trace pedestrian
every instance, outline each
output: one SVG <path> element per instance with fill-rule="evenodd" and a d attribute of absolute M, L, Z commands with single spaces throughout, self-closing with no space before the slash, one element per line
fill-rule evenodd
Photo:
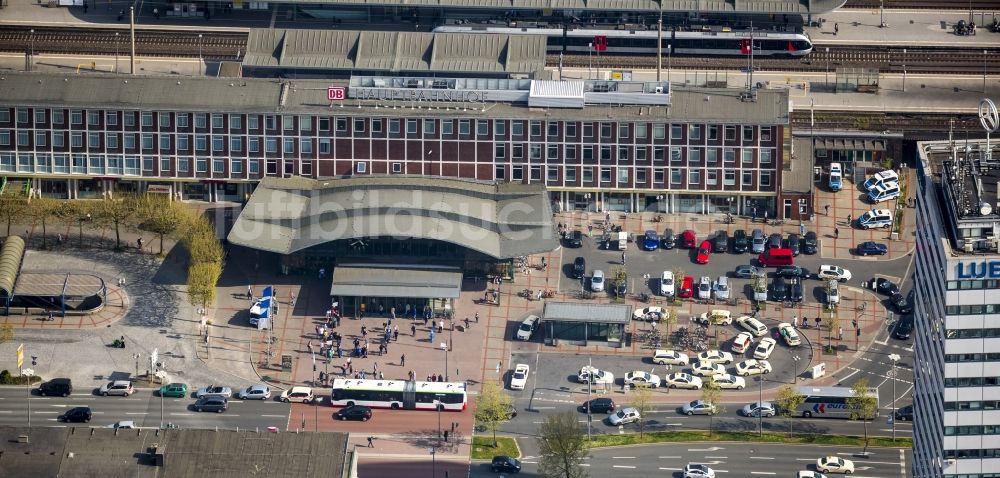
<path fill-rule="evenodd" d="M 479 313 L 478 310 L 475 314 L 475 323 L 479 324 Z"/>
<path fill-rule="evenodd" d="M 838 331 L 839 339 L 839 340 L 843 340 L 843 336 L 844 330 L 843 332 L 843 327 L 839 327 Z"/>
<path fill-rule="evenodd" d="M 839 228 L 835 228 L 835 229 L 834 233 L 835 239 L 839 239 Z"/>
<path fill-rule="evenodd" d="M 444 430 L 443 433 L 444 441 L 447 442 L 449 441 L 449 432 L 448 430 Z"/>
<path fill-rule="evenodd" d="M 435 333 L 436 332 L 432 329 L 429 334 L 429 342 L 432 343 L 434 342 Z"/>
<path fill-rule="evenodd" d="M 853 216 L 850 213 L 847 217 L 847 224 L 849 227 L 852 223 Z"/>
<path fill-rule="evenodd" d="M 370 448 L 374 448 L 373 441 L 373 436 L 368 436 L 367 439 L 367 447 Z"/>
<path fill-rule="evenodd" d="M 470 325 L 470 321 L 468 317 L 467 316 L 464 320 L 465 328 L 466 332 L 468 330 Z"/>
<path fill-rule="evenodd" d="M 391 307 L 390 310 L 390 315 L 393 320 L 397 319 L 396 318 L 396 316 L 395 307 Z"/>
<path fill-rule="evenodd" d="M 143 240 L 140 236 L 137 240 L 137 249 L 139 249 L 141 251 L 143 247 Z"/>
<path fill-rule="evenodd" d="M 247 294 L 246 295 L 248 300 L 252 301 L 253 299 L 253 297 L 252 286 L 248 286 Z"/>
<path fill-rule="evenodd" d="M 416 325 L 415 324 L 411 324 L 411 336 L 415 337 L 416 327 Z"/>
<path fill-rule="evenodd" d="M 378 379 L 380 380 L 384 380 L 384 373 L 381 371 L 379 371 L 378 374 Z"/>
<path fill-rule="evenodd" d="M 626 256 L 625 252 L 622 252 L 621 259 L 621 264 L 624 266 L 626 263 Z"/>
<path fill-rule="evenodd" d="M 307 344 L 307 347 L 310 354 L 313 354 L 313 345 L 311 341 L 310 340 Z"/>
<path fill-rule="evenodd" d="M 405 354 L 402 354 L 400 358 L 400 366 L 405 366 Z"/>
<path fill-rule="evenodd" d="M 373 365 L 373 374 L 376 374 L 378 371 L 378 367 L 377 362 L 374 362 Z"/>
<path fill-rule="evenodd" d="M 834 34 L 835 36 L 839 34 L 839 23 L 835 23 L 834 28 Z"/>
<path fill-rule="evenodd" d="M 159 19 L 159 12 L 158 8 L 154 8 L 153 10 L 154 18 Z"/>
<path fill-rule="evenodd" d="M 320 268 L 318 273 L 319 275 L 319 279 L 324 279 L 326 273 L 325 268 Z"/>
<path fill-rule="evenodd" d="M 793 316 L 792 324 L 793 328 L 797 327 L 798 325 L 798 320 L 797 316 Z"/>
<path fill-rule="evenodd" d="M 442 318 L 441 320 L 439 320 L 438 328 L 438 332 L 441 333 L 443 332 L 444 328 L 444 322 Z"/>
<path fill-rule="evenodd" d="M 393 328 L 393 339 L 394 341 L 398 341 L 399 332 L 398 327 L 398 325 L 394 325 Z"/>
<path fill-rule="evenodd" d="M 825 215 L 829 216 L 829 210 L 830 206 L 828 205 L 826 205 L 824 206 L 825 210 Z"/>
<path fill-rule="evenodd" d="M 83 6 L 85 14 L 88 12 L 88 7 L 89 9 L 88 2 L 84 1 L 83 4 Z"/>

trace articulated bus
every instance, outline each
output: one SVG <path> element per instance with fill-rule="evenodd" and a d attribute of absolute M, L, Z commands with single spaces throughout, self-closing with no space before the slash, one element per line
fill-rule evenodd
<path fill-rule="evenodd" d="M 330 402 L 331 406 L 340 407 L 359 405 L 378 408 L 421 410 L 461 411 L 467 407 L 467 395 L 464 383 L 393 380 L 336 379 L 333 383 Z"/>
<path fill-rule="evenodd" d="M 821 387 L 799 386 L 798 393 L 806 397 L 796 410 L 797 414 L 802 417 L 839 418 L 850 419 L 851 409 L 846 400 L 855 395 L 850 387 Z M 870 388 L 868 393 L 876 400 L 876 418 L 878 415 L 879 404 L 878 397 L 878 389 Z"/>

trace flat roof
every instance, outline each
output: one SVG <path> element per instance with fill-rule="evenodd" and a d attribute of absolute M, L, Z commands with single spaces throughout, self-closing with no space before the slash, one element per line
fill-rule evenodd
<path fill-rule="evenodd" d="M 97 295 L 104 289 L 105 283 L 103 279 L 93 274 L 86 274 L 59 272 L 22 271 L 17 278 L 14 288 L 14 296 L 57 297 L 55 296 L 79 297 L 84 298 Z"/>
<path fill-rule="evenodd" d="M 461 292 L 462 276 L 461 271 L 420 269 L 395 266 L 389 267 L 367 266 L 336 266 L 333 271 L 330 296 L 384 297 L 405 297 L 435 299 L 440 298 L 458 298 Z"/>
<path fill-rule="evenodd" d="M 657 12 L 661 7 L 664 12 L 740 13 L 815 14 L 830 12 L 844 5 L 847 0 L 700 0 L 696 2 L 689 0 L 662 0 L 658 2 L 654 0 L 295 0 L 296 4 L 318 4 L 352 6 L 352 5 L 373 7 L 380 6 L 402 7 L 469 8 L 512 10 L 528 9 L 533 10 L 567 10 L 591 12 L 626 11 Z"/>
<path fill-rule="evenodd" d="M 449 242 L 500 259 L 504 259 L 550 251 L 559 245 L 552 219 L 552 210 L 544 185 L 485 182 L 453 178 L 394 175 L 373 175 L 339 179 L 265 178 L 259 183 L 229 233 L 228 240 L 233 244 L 284 254 L 288 254 L 335 240 L 383 237 L 428 239 Z"/>
<path fill-rule="evenodd" d="M 603 304 L 560 302 L 546 302 L 543 312 L 542 321 L 549 321 L 603 323 L 613 323 L 628 324 L 632 317 L 632 306 L 625 304 Z"/>
<path fill-rule="evenodd" d="M 407 101 L 376 99 L 351 99 L 331 102 L 327 97 L 329 87 L 349 87 L 349 80 L 290 80 L 255 78 L 210 78 L 206 77 L 85 75 L 45 72 L 3 72 L 0 76 L 0 105 L 18 107 L 52 107 L 200 112 L 214 113 L 227 112 L 369 116 L 411 118 L 460 118 L 601 121 L 666 121 L 678 123 L 697 123 L 710 122 L 740 124 L 787 125 L 790 120 L 789 92 L 783 89 L 758 90 L 756 102 L 740 100 L 742 89 L 672 87 L 670 106 L 646 106 L 588 105 L 582 108 L 530 107 L 526 104 L 430 101 Z"/>
<path fill-rule="evenodd" d="M 538 74 L 545 70 L 546 38 L 542 36 L 497 34 L 493 35 L 413 32 L 277 29 L 250 29 L 247 52 L 242 63 L 247 67 L 398 72 L 471 73 Z"/>

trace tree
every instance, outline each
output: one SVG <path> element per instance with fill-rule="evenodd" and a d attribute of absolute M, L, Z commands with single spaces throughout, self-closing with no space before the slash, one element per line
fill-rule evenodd
<path fill-rule="evenodd" d="M 648 386 L 639 386 L 632 391 L 632 395 L 630 405 L 638 411 L 640 418 L 638 424 L 641 438 L 643 436 L 646 419 L 646 414 L 652 409 L 651 390 Z"/>
<path fill-rule="evenodd" d="M 476 421 L 482 424 L 493 433 L 493 446 L 497 447 L 496 436 L 497 429 L 503 424 L 509 421 L 511 410 L 513 406 L 511 397 L 504 392 L 498 384 L 491 382 L 485 382 L 481 391 L 477 399 L 477 406 L 475 414 Z"/>
<path fill-rule="evenodd" d="M 221 265 L 217 263 L 194 263 L 189 267 L 187 284 L 189 300 L 192 305 L 203 308 L 207 307 L 214 302 L 216 291 L 216 285 L 221 274 Z"/>
<path fill-rule="evenodd" d="M 8 323 L 3 323 L 5 324 L 0 324 L 0 345 L 12 341 L 14 338 L 15 333 L 12 325 Z"/>
<path fill-rule="evenodd" d="M 27 199 L 22 195 L 14 193 L 7 193 L 5 194 L 0 194 L 0 218 L 6 222 L 7 228 L 6 236 L 10 236 L 12 223 L 27 218 Z"/>
<path fill-rule="evenodd" d="M 93 203 L 93 216 L 95 221 L 104 226 L 111 226 L 114 228 L 116 241 L 115 250 L 122 250 L 120 233 L 123 226 L 127 228 L 135 226 L 138 222 L 139 201 L 137 197 L 133 195 L 123 195 L 122 197 L 113 199 L 109 198 Z"/>
<path fill-rule="evenodd" d="M 61 207 L 62 202 L 58 200 L 48 197 L 38 197 L 29 200 L 26 211 L 27 215 L 36 223 L 40 223 L 42 227 L 42 241 L 43 239 L 42 249 L 47 249 L 47 222 Z"/>
<path fill-rule="evenodd" d="M 791 419 L 795 414 L 799 406 L 804 402 L 806 397 L 800 394 L 795 386 L 791 385 L 784 385 L 778 391 L 774 400 L 778 413 L 788 419 L 789 435 L 791 438 L 793 423 Z"/>
<path fill-rule="evenodd" d="M 864 424 L 865 438 L 865 452 L 869 443 L 868 422 L 874 418 L 877 412 L 877 397 L 872 393 L 868 379 L 866 377 L 862 377 L 851 386 L 852 396 L 846 399 L 846 405 L 851 409 L 850 416 L 850 420 L 863 420 Z"/>
<path fill-rule="evenodd" d="M 576 414 L 571 412 L 565 412 L 547 417 L 541 426 L 538 439 L 540 450 L 540 455 L 538 469 L 540 476 L 548 478 L 584 478 L 589 476 L 582 464 L 589 454 L 586 441 L 586 436 L 578 421 Z"/>
<path fill-rule="evenodd" d="M 714 413 L 709 414 L 710 422 L 709 433 L 709 438 L 713 437 L 714 429 L 714 415 L 724 413 L 726 408 L 720 403 L 722 392 L 720 387 L 713 380 L 706 380 L 701 390 L 701 400 L 711 404 L 715 407 Z"/>
<path fill-rule="evenodd" d="M 185 212 L 175 203 L 169 200 L 166 196 L 148 194 L 139 199 L 139 214 L 142 219 L 138 226 L 142 229 L 157 234 L 159 241 L 159 255 L 163 256 L 164 242 L 164 237 L 175 233 L 181 228 L 185 221 Z"/>
<path fill-rule="evenodd" d="M 823 328 L 828 334 L 828 344 L 827 348 L 832 350 L 832 341 L 833 335 L 838 329 L 839 321 L 835 315 L 833 315 L 823 322 Z"/>
<path fill-rule="evenodd" d="M 665 342 L 668 340 L 672 330 L 672 326 L 676 324 L 678 320 L 677 308 L 673 306 L 670 306 L 663 308 L 660 322 L 667 326 L 662 329 L 661 336 Z"/>

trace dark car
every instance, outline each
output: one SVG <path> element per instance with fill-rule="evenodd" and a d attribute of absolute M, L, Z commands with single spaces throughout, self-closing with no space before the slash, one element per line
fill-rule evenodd
<path fill-rule="evenodd" d="M 802 253 L 809 255 L 816 254 L 818 249 L 818 238 L 816 233 L 812 231 L 808 231 L 804 236 L 802 243 Z"/>
<path fill-rule="evenodd" d="M 72 423 L 89 423 L 92 417 L 92 412 L 89 407 L 83 406 L 85 407 L 75 407 L 68 410 L 61 416 L 60 415 L 59 420 Z"/>
<path fill-rule="evenodd" d="M 739 229 L 733 232 L 732 249 L 733 253 L 745 253 L 749 248 L 750 241 L 745 231 L 741 229 Z"/>
<path fill-rule="evenodd" d="M 228 400 L 224 397 L 217 395 L 207 395 L 209 396 L 204 396 L 198 399 L 193 406 L 195 411 L 214 412 L 221 413 L 227 410 L 228 406 Z"/>
<path fill-rule="evenodd" d="M 573 278 L 580 279 L 584 277 L 586 273 L 586 262 L 584 257 L 578 257 L 574 260 L 573 267 Z"/>
<path fill-rule="evenodd" d="M 778 233 L 774 233 L 769 236 L 766 245 L 766 249 L 773 249 L 782 248 L 783 244 L 783 240 L 782 235 Z"/>
<path fill-rule="evenodd" d="M 339 420 L 348 420 L 367 421 L 372 418 L 372 409 L 366 406 L 356 405 L 343 408 L 336 413 L 334 417 Z"/>
<path fill-rule="evenodd" d="M 589 409 L 591 413 L 612 413 L 616 408 L 614 401 L 610 398 L 595 398 L 585 402 L 578 407 L 581 412 L 587 412 L 589 402 Z"/>
<path fill-rule="evenodd" d="M 788 287 L 786 282 L 782 277 L 778 277 L 773 280 L 771 287 L 771 294 L 772 300 L 780 302 L 786 300 L 788 295 Z"/>
<path fill-rule="evenodd" d="M 896 284 L 889 280 L 884 278 L 877 278 L 875 288 L 877 292 L 885 295 L 892 296 L 899 293 L 899 288 Z"/>
<path fill-rule="evenodd" d="M 787 278 L 798 278 L 805 279 L 810 277 L 810 272 L 805 268 L 797 266 L 779 266 L 775 272 L 775 276 Z"/>
<path fill-rule="evenodd" d="M 912 314 L 908 315 L 904 315 L 896 324 L 894 331 L 894 335 L 897 339 L 904 340 L 908 340 L 912 333 L 914 326 L 914 319 Z"/>
<path fill-rule="evenodd" d="M 751 265 L 741 265 L 737 266 L 733 274 L 737 278 L 750 278 L 763 272 L 761 269 L 755 266 Z"/>
<path fill-rule="evenodd" d="M 713 243 L 713 249 L 715 253 L 724 253 L 728 251 L 729 245 L 729 238 L 727 232 L 723 230 L 717 232 L 712 241 Z"/>
<path fill-rule="evenodd" d="M 492 460 L 490 467 L 494 473 L 498 473 L 502 472 L 507 473 L 519 473 L 521 469 L 521 462 L 513 457 L 503 455 L 501 456 L 495 456 Z"/>
<path fill-rule="evenodd" d="M 621 297 L 625 297 L 627 294 L 627 277 L 623 277 L 623 279 L 615 285 L 614 292 L 616 296 Z"/>
<path fill-rule="evenodd" d="M 66 397 L 72 393 L 73 389 L 71 379 L 67 378 L 56 378 L 41 384 L 38 389 L 39 394 L 43 396 L 59 396 Z"/>
<path fill-rule="evenodd" d="M 674 232 L 671 228 L 666 228 L 661 238 L 661 247 L 664 249 L 673 249 L 676 244 L 677 238 Z"/>
<path fill-rule="evenodd" d="M 913 307 L 904 295 L 899 293 L 896 293 L 890 297 L 889 301 L 892 306 L 896 309 L 896 311 L 902 314 L 909 314 L 913 311 Z"/>
<path fill-rule="evenodd" d="M 654 251 L 658 248 L 660 240 L 658 234 L 653 230 L 646 230 L 644 236 L 642 243 L 642 249 L 649 251 Z"/>
<path fill-rule="evenodd" d="M 795 302 L 801 302 L 803 299 L 803 287 L 801 279 L 795 278 L 789 280 L 789 289 L 788 300 Z"/>
<path fill-rule="evenodd" d="M 792 251 L 793 256 L 799 256 L 801 249 L 801 244 L 800 237 L 796 234 L 793 233 L 788 235 L 786 242 L 787 248 Z"/>
<path fill-rule="evenodd" d="M 567 246 L 570 247 L 577 248 L 582 247 L 583 237 L 582 231 L 578 230 L 574 230 L 567 234 L 566 239 Z"/>
<path fill-rule="evenodd" d="M 897 409 L 895 415 L 895 419 L 899 421 L 913 421 L 913 405 L 907 405 Z"/>
<path fill-rule="evenodd" d="M 886 255 L 888 250 L 887 245 L 878 243 L 873 241 L 866 241 L 857 245 L 856 249 L 856 253 L 861 256 L 876 255 Z"/>
<path fill-rule="evenodd" d="M 691 249 L 695 248 L 697 244 L 697 237 L 696 233 L 692 230 L 686 230 L 681 234 L 681 239 L 683 247 Z"/>

